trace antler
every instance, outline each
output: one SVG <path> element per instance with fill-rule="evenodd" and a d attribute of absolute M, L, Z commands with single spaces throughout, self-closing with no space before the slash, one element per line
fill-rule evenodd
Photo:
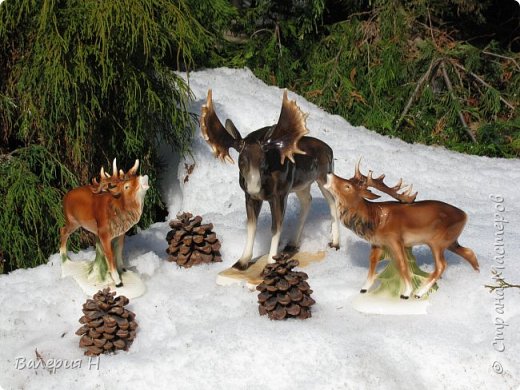
<path fill-rule="evenodd" d="M 136 159 L 133 166 L 125 173 L 124 171 L 120 169 L 119 172 L 119 180 L 122 181 L 129 180 L 131 176 L 136 176 L 137 174 L 137 170 L 139 166 L 139 161 L 140 160 Z"/>
<path fill-rule="evenodd" d="M 413 184 L 407 185 L 403 184 L 402 178 L 399 180 L 397 184 L 392 187 L 388 187 L 383 181 L 385 175 L 383 174 L 377 178 L 372 178 L 373 171 L 369 171 L 369 174 L 367 178 L 366 183 L 367 187 L 372 187 L 377 189 L 389 195 L 402 203 L 414 203 L 417 193 L 418 192 L 412 193 L 413 188 Z M 398 192 L 404 189 L 404 192 L 400 193 Z"/>
<path fill-rule="evenodd" d="M 362 184 L 365 189 L 371 187 L 376 189 L 389 195 L 402 203 L 414 203 L 417 193 L 418 192 L 412 193 L 413 185 L 405 185 L 401 178 L 398 183 L 392 187 L 388 187 L 384 182 L 385 175 L 383 174 L 376 178 L 373 178 L 373 171 L 370 170 L 368 176 L 362 175 L 359 168 L 361 159 L 360 159 L 356 165 L 354 177 L 351 180 L 355 179 L 358 183 Z M 400 193 L 398 192 L 404 189 L 404 192 Z"/>
<path fill-rule="evenodd" d="M 125 173 L 122 169 L 118 170 L 116 158 L 114 158 L 112 165 L 112 173 L 111 175 L 105 172 L 103 167 L 101 167 L 100 172 L 100 179 L 99 181 L 95 178 L 92 179 L 92 183 L 91 188 L 93 193 L 113 192 L 111 190 L 118 186 L 116 185 L 123 181 L 129 180 L 130 176 L 136 176 L 139 163 L 139 159 L 135 160 L 134 166 Z"/>
<path fill-rule="evenodd" d="M 215 156 L 220 159 L 231 163 L 235 163 L 229 154 L 229 148 L 232 147 L 238 149 L 237 142 L 241 140 L 241 136 L 233 125 L 233 131 L 229 131 L 223 126 L 215 112 L 212 101 L 212 90 L 208 89 L 207 102 L 203 105 L 201 110 L 200 125 L 202 136 L 210 146 Z"/>
<path fill-rule="evenodd" d="M 283 164 L 286 158 L 287 158 L 294 163 L 294 154 L 307 154 L 299 148 L 298 145 L 299 140 L 309 132 L 306 126 L 306 122 L 307 114 L 303 113 L 297 105 L 295 100 L 289 101 L 287 94 L 287 90 L 285 90 L 283 95 L 282 108 L 278 122 L 273 128 L 266 141 L 269 144 L 274 145 L 279 149 L 281 156 L 281 163 Z"/>

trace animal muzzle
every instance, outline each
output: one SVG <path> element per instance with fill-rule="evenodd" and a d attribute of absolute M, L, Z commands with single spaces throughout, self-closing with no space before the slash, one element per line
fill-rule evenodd
<path fill-rule="evenodd" d="M 139 176 L 139 183 L 141 188 L 146 191 L 147 190 L 149 189 L 148 176 L 146 175 L 142 176 Z"/>
<path fill-rule="evenodd" d="M 332 189 L 332 185 L 333 175 L 332 173 L 328 173 L 326 177 L 326 182 L 324 186 L 324 188 L 331 192 Z"/>
<path fill-rule="evenodd" d="M 252 168 L 245 177 L 247 192 L 252 195 L 256 195 L 260 193 L 262 188 L 261 187 L 261 177 L 260 173 L 258 169 Z"/>

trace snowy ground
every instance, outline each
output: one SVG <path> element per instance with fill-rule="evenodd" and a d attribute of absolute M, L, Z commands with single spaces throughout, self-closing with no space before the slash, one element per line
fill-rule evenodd
<path fill-rule="evenodd" d="M 458 256 L 448 254 L 448 267 L 431 302 L 427 316 L 385 316 L 361 314 L 353 309 L 349 301 L 356 296 L 367 275 L 368 244 L 342 228 L 341 251 L 328 250 L 326 260 L 306 268 L 316 303 L 311 320 L 276 322 L 258 315 L 256 294 L 238 286 L 220 287 L 215 284 L 216 274 L 239 258 L 246 237 L 243 193 L 238 184 L 238 168 L 215 160 L 198 132 L 195 137 L 193 155 L 186 160 L 197 165 L 186 184 L 181 184 L 185 174 L 183 161 L 177 170 L 172 158 L 170 173 L 160 184 L 168 200 L 171 217 L 181 210 L 202 215 L 205 222 L 212 222 L 223 245 L 223 263 L 184 270 L 165 260 L 167 223 L 159 223 L 127 240 L 124 253 L 146 282 L 148 293 L 130 303 L 129 308 L 136 313 L 140 331 L 129 352 L 104 357 L 90 369 L 78 346 L 79 337 L 75 335 L 85 296 L 71 278 L 61 279 L 58 255 L 52 255 L 48 264 L 0 276 L 0 387 L 32 389 L 66 388 L 107 389 L 121 388 L 230 389 L 360 389 L 365 388 L 410 389 L 414 388 L 501 389 L 520 388 L 520 290 L 505 290 L 503 299 L 483 286 L 493 282 L 491 270 L 501 265 L 494 258 L 496 250 L 504 249 L 503 273 L 510 282 L 520 283 L 519 238 L 520 226 L 520 161 L 458 155 L 440 148 L 406 144 L 348 124 L 344 119 L 328 114 L 293 93 L 288 94 L 309 115 L 307 123 L 312 135 L 326 141 L 334 148 L 336 173 L 350 178 L 355 162 L 363 155 L 362 168 L 386 173 L 389 184 L 401 176 L 419 190 L 419 199 L 440 199 L 464 209 L 470 217 L 460 243 L 475 250 L 481 266 L 480 275 Z M 243 134 L 277 121 L 283 91 L 265 85 L 246 70 L 216 69 L 190 74 L 190 84 L 197 98 L 192 109 L 198 113 L 210 87 L 220 119 L 231 118 Z M 302 251 L 324 250 L 329 239 L 329 215 L 327 205 L 317 188 L 313 188 L 313 206 L 303 234 Z M 268 252 L 270 237 L 270 217 L 267 206 L 261 212 L 254 256 Z M 60 359 L 76 366 L 72 368 L 46 369 L 36 367 L 35 348 L 45 360 Z M 430 251 L 419 246 L 415 252 L 423 269 L 432 270 Z M 298 208 L 295 196 L 291 194 L 285 226 L 295 224 Z M 495 246 L 501 224 L 494 224 L 495 218 L 505 218 L 504 247 Z M 93 258 L 92 250 L 73 255 L 74 259 Z M 500 205 L 489 197 L 493 194 L 504 198 Z"/>

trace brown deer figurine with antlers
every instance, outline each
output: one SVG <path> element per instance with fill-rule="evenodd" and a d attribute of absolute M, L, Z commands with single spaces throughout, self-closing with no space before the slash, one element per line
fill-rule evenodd
<path fill-rule="evenodd" d="M 415 202 L 417 193 L 412 193 L 412 186 L 405 187 L 400 180 L 393 188 L 383 184 L 384 174 L 377 178 L 372 178 L 372 170 L 367 176 L 361 175 L 358 162 L 354 177 L 345 180 L 333 174 L 327 175 L 327 182 L 325 186 L 334 195 L 341 220 L 345 226 L 361 237 L 367 240 L 372 245 L 369 261 L 369 271 L 367 280 L 361 289 L 362 293 L 367 292 L 373 284 L 376 278 L 375 272 L 376 266 L 386 248 L 397 263 L 397 267 L 405 286 L 400 298 L 408 299 L 412 291 L 410 272 L 406 258 L 406 249 L 423 243 L 430 247 L 435 261 L 435 268 L 426 281 L 415 293 L 415 297 L 419 298 L 429 291 L 442 274 L 447 265 L 444 255 L 446 249 L 459 255 L 469 262 L 475 270 L 479 271 L 479 265 L 473 250 L 459 245 L 458 238 L 464 228 L 467 218 L 465 212 L 451 205 L 438 201 L 428 200 Z M 373 202 L 368 201 L 380 198 L 368 189 L 374 188 L 389 195 L 399 201 Z"/>
<path fill-rule="evenodd" d="M 246 269 L 252 257 L 254 240 L 256 232 L 257 220 L 263 201 L 269 201 L 272 217 L 272 237 L 268 262 L 274 262 L 273 257 L 277 254 L 288 193 L 295 192 L 301 204 L 301 208 L 298 225 L 291 240 L 284 250 L 293 252 L 298 248 L 304 223 L 309 212 L 311 200 L 310 189 L 312 183 L 316 181 L 329 206 L 332 219 L 332 247 L 339 248 L 339 226 L 333 196 L 324 188 L 327 173 L 333 172 L 333 154 L 331 148 L 323 142 L 315 138 L 305 136 L 308 132 L 305 122 L 306 116 L 293 101 L 289 101 L 286 90 L 283 96 L 281 112 L 277 123 L 271 126 L 264 127 L 249 134 L 243 138 L 231 120 L 227 120 L 224 128 L 214 110 L 211 90 L 209 90 L 206 103 L 202 108 L 200 123 L 203 137 L 211 147 L 216 157 L 234 163 L 229 154 L 229 148 L 233 148 L 239 152 L 239 183 L 245 194 L 247 217 L 247 239 L 242 256 L 233 266 L 238 269 Z"/>
<path fill-rule="evenodd" d="M 118 171 L 115 158 L 113 164 L 113 172 L 111 176 L 101 168 L 100 181 L 93 179 L 92 185 L 86 185 L 71 190 L 64 196 L 63 206 L 66 225 L 61 230 L 61 239 L 60 252 L 62 261 L 68 260 L 67 249 L 67 239 L 76 230 L 81 227 L 95 234 L 98 238 L 103 250 L 106 259 L 108 271 L 117 287 L 123 286 L 120 276 L 122 269 L 122 255 L 125 233 L 140 220 L 143 208 L 145 194 L 149 187 L 147 175 L 143 176 L 136 175 L 140 160 L 136 160 L 134 165 L 128 172 Z"/>

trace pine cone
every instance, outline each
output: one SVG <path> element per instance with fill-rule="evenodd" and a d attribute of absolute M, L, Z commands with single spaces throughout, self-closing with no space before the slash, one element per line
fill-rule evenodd
<path fill-rule="evenodd" d="M 102 291 L 99 291 L 83 305 L 83 315 L 79 321 L 83 326 L 76 331 L 77 335 L 81 336 L 79 346 L 86 349 L 85 355 L 90 356 L 96 356 L 102 353 L 109 353 L 118 350 L 128 350 L 136 335 L 137 324 L 135 321 L 135 314 L 123 307 L 129 303 L 129 299 L 124 296 L 115 297 L 116 291 L 110 292 L 110 288 L 106 288 Z"/>
<path fill-rule="evenodd" d="M 263 273 L 264 279 L 262 283 L 257 286 L 258 293 L 259 311 L 260 315 L 267 314 L 270 319 L 275 320 L 280 320 L 293 317 L 303 319 L 311 317 L 310 307 L 316 302 L 310 296 L 312 292 L 309 285 L 306 281 L 309 277 L 306 273 L 291 270 L 300 264 L 297 260 L 291 259 L 286 255 L 282 255 L 275 256 L 276 263 L 266 265 Z"/>
<path fill-rule="evenodd" d="M 202 216 L 193 217 L 191 213 L 186 212 L 177 214 L 177 219 L 170 222 L 170 226 L 173 230 L 169 231 L 166 238 L 169 244 L 169 246 L 166 251 L 169 255 L 169 261 L 174 262 L 181 266 L 188 268 L 202 263 L 221 262 L 222 260 L 220 252 L 221 244 L 212 230 L 214 224 L 202 224 Z"/>

